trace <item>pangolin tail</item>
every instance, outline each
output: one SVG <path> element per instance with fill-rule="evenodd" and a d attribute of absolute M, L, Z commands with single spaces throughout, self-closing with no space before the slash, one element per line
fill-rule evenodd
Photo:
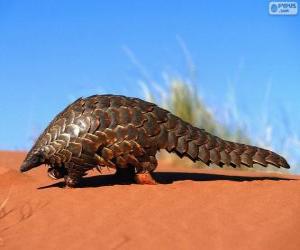
<path fill-rule="evenodd" d="M 228 141 L 222 139 L 207 132 L 203 129 L 197 128 L 184 121 L 169 112 L 167 122 L 163 124 L 165 132 L 165 136 L 167 139 L 165 143 L 161 143 L 160 148 L 164 148 L 169 152 L 174 152 L 181 157 L 185 156 L 194 161 L 201 161 L 208 165 L 211 163 L 221 166 L 226 165 L 230 165 L 234 167 L 239 167 L 242 165 L 249 167 L 253 167 L 254 163 L 267 167 L 269 164 L 279 168 L 289 168 L 289 165 L 283 157 L 271 151 L 257 147 Z M 159 138 L 158 139 L 158 143 L 160 143 Z"/>

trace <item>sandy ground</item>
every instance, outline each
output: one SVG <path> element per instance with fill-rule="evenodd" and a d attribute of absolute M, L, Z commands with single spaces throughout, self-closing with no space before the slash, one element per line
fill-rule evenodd
<path fill-rule="evenodd" d="M 18 152 L 0 152 L 0 249 L 7 249 L 240 249 L 285 249 L 300 249 L 300 178 L 292 175 L 270 175 L 252 174 L 230 171 L 200 170 L 183 167 L 168 166 L 161 163 L 157 170 L 156 179 L 163 183 L 155 186 L 129 185 L 118 185 L 111 174 L 99 175 L 95 172 L 86 179 L 85 187 L 76 189 L 64 189 L 60 181 L 53 181 L 47 177 L 45 167 L 41 167 L 25 174 L 18 173 L 18 168 L 26 154 Z M 238 178 L 232 175 L 243 175 Z"/>

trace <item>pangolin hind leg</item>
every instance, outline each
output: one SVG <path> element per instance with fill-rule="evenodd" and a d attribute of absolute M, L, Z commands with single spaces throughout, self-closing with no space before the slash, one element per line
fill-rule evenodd
<path fill-rule="evenodd" d="M 147 162 L 143 162 L 138 165 L 139 166 L 128 165 L 126 168 L 122 167 L 117 167 L 116 170 L 115 177 L 117 178 L 118 182 L 126 184 L 128 183 L 132 183 L 134 182 L 138 184 L 157 184 L 157 183 L 153 178 L 150 172 L 154 171 L 150 169 L 152 169 Z"/>
<path fill-rule="evenodd" d="M 85 175 L 86 169 L 81 166 L 72 163 L 68 163 L 65 167 L 66 169 L 66 173 L 64 176 L 65 183 L 67 187 L 71 187 L 71 188 L 80 186 L 81 183 L 83 178 L 81 178 Z"/>
<path fill-rule="evenodd" d="M 126 183 L 130 183 L 134 182 L 135 168 L 134 166 L 129 165 L 125 167 L 116 167 L 116 172 L 114 176 L 115 176 L 118 181 L 118 182 L 126 184 Z"/>
<path fill-rule="evenodd" d="M 138 184 L 143 184 L 154 185 L 158 184 L 158 183 L 153 177 L 150 172 L 144 172 L 142 173 L 136 173 L 134 177 L 135 182 Z"/>
<path fill-rule="evenodd" d="M 136 167 L 136 171 L 134 177 L 135 182 L 138 184 L 147 184 L 154 185 L 159 183 L 155 180 L 151 174 L 155 169 L 157 166 L 157 160 L 155 156 L 144 156 L 144 157 L 139 160 L 141 160 L 139 165 Z"/>
<path fill-rule="evenodd" d="M 157 166 L 157 161 L 155 155 L 157 151 L 156 147 L 142 148 L 140 145 L 136 144 L 136 146 L 130 154 L 126 154 L 126 153 L 112 161 L 116 163 L 116 170 L 117 170 L 115 175 L 122 181 L 129 182 L 134 182 L 138 184 L 158 184 L 151 175 L 151 172 L 153 172 Z"/>

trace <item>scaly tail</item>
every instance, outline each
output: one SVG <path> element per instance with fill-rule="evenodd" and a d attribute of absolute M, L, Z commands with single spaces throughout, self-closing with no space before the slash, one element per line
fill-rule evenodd
<path fill-rule="evenodd" d="M 243 164 L 251 168 L 256 163 L 266 167 L 270 164 L 280 168 L 289 168 L 289 165 L 283 157 L 271 151 L 253 146 L 227 141 L 210 134 L 204 130 L 195 127 L 175 116 L 170 113 L 167 114 L 168 119 L 163 125 L 164 128 L 167 135 L 167 139 L 165 142 L 161 142 L 159 137 L 157 138 L 161 148 L 165 148 L 169 152 L 174 152 L 181 157 L 186 156 L 195 161 L 201 161 L 208 165 L 208 164 L 213 163 L 220 166 L 225 165 L 230 165 L 235 167 L 239 167 Z"/>

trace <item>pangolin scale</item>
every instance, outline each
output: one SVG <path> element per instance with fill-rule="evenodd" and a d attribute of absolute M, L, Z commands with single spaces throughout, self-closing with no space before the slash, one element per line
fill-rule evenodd
<path fill-rule="evenodd" d="M 156 154 L 158 150 L 165 149 L 169 152 L 174 152 L 181 157 L 185 156 L 194 161 L 201 161 L 207 164 L 213 163 L 217 165 L 231 165 L 238 168 L 241 164 L 252 167 L 255 162 L 265 167 L 269 164 L 279 167 L 289 168 L 287 161 L 279 155 L 271 151 L 253 146 L 227 141 L 215 136 L 184 121 L 178 117 L 152 103 L 144 101 L 140 99 L 114 95 L 96 95 L 85 98 L 80 98 L 71 104 L 58 114 L 39 137 L 25 159 L 20 170 L 24 172 L 43 164 L 49 165 L 48 174 L 54 178 L 65 178 L 66 185 L 72 187 L 77 186 L 87 171 L 95 167 L 99 169 L 104 166 L 116 169 L 117 175 L 125 171 L 131 174 L 135 181 L 142 184 L 156 184 L 150 173 L 157 167 Z"/>

